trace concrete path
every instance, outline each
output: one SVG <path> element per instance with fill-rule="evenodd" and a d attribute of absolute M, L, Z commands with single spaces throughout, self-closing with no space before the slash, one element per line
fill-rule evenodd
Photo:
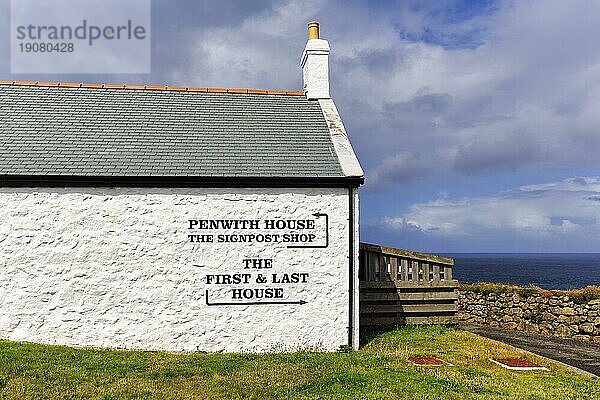
<path fill-rule="evenodd" d="M 460 326 L 465 330 L 487 338 L 502 342 L 513 346 L 582 370 L 597 377 L 600 377 L 600 345 L 593 343 L 570 339 L 559 338 L 536 334 L 527 333 L 514 330 L 508 330 L 481 325 L 469 324 L 460 323 Z"/>

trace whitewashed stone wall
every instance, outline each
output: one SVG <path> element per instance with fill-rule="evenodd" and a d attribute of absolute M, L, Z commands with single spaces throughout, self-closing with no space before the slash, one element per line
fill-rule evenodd
<path fill-rule="evenodd" d="M 81 346 L 168 350 L 173 351 L 270 351 L 312 348 L 331 350 L 348 343 L 349 309 L 349 266 L 348 189 L 155 189 L 109 188 L 24 189 L 2 188 L 0 192 L 0 339 Z M 325 217 L 315 218 L 314 213 L 326 213 L 329 219 L 329 246 L 325 248 L 288 248 L 289 243 L 190 243 L 188 234 L 246 234 L 275 232 L 226 230 L 212 231 L 189 230 L 190 219 L 285 220 L 314 219 L 315 245 L 325 244 Z M 268 301 L 303 301 L 307 304 L 207 305 L 207 292 L 210 302 L 243 302 L 247 299 L 232 299 L 232 288 L 268 288 L 283 288 L 283 296 Z M 207 275 L 251 273 L 250 283 L 243 285 L 207 285 Z M 273 259 L 272 270 L 244 270 L 243 258 Z M 308 273 L 307 283 L 272 283 L 272 274 L 282 274 Z M 265 283 L 255 282 L 260 272 L 269 280 Z"/>

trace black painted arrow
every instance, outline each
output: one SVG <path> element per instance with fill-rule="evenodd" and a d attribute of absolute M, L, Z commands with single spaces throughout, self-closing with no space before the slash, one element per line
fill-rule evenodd
<path fill-rule="evenodd" d="M 244 302 L 212 302 L 214 303 L 209 302 L 209 292 L 210 291 L 206 290 L 206 304 L 209 306 L 215 306 L 238 305 L 277 305 L 296 304 L 301 305 L 309 303 L 303 300 L 295 301 L 266 301 Z"/>
<path fill-rule="evenodd" d="M 288 245 L 287 248 L 327 248 L 329 245 L 329 218 L 328 214 L 324 213 L 315 213 L 312 215 L 318 218 L 324 215 L 325 219 L 325 223 L 326 227 L 325 234 L 325 244 L 323 245 Z"/>

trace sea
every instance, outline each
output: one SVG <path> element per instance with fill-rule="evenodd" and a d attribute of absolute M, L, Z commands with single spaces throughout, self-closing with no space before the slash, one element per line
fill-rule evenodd
<path fill-rule="evenodd" d="M 535 285 L 545 289 L 555 289 L 564 290 L 589 286 L 600 286 L 600 253 L 573 254 L 569 253 L 553 253 L 539 254 L 527 253 L 523 254 L 493 253 L 456 253 L 443 255 L 455 259 L 455 266 L 453 270 L 453 277 L 463 283 L 488 282 L 510 284 L 523 286 L 530 285 Z"/>

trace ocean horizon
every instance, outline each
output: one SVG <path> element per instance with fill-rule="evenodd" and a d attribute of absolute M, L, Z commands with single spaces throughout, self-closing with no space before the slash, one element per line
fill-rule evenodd
<path fill-rule="evenodd" d="M 491 282 L 524 286 L 535 285 L 545 289 L 555 289 L 564 290 L 589 286 L 600 286 L 600 253 L 444 253 L 440 255 L 455 258 L 453 277 L 462 283 Z"/>

